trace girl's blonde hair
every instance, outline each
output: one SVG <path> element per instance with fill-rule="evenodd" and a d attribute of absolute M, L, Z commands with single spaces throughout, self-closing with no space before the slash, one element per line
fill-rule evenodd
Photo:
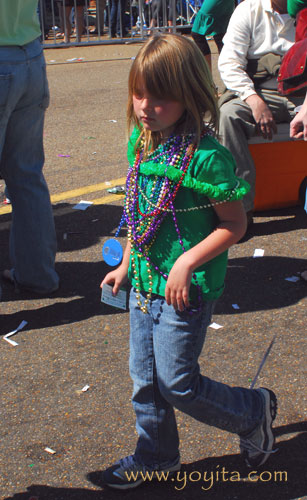
<path fill-rule="evenodd" d="M 218 130 L 218 118 L 219 114 L 216 96 L 216 91 L 209 68 L 202 53 L 193 41 L 181 35 L 171 34 L 159 34 L 152 37 L 146 42 L 137 55 L 130 70 L 128 87 L 129 93 L 128 97 L 127 116 L 128 131 L 133 126 L 138 126 L 142 132 L 140 138 L 144 140 L 144 148 L 145 154 L 154 149 L 161 143 L 161 132 L 153 132 L 143 129 L 133 109 L 133 94 L 139 94 L 140 85 L 144 85 L 148 92 L 158 99 L 168 99 L 180 102 L 184 105 L 185 111 L 176 125 L 175 134 L 194 134 L 194 143 L 198 144 L 204 125 L 204 118 L 217 134 Z"/>

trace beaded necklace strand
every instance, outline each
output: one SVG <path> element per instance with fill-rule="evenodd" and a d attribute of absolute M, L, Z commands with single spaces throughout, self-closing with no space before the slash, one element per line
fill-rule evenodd
<path fill-rule="evenodd" d="M 174 206 L 174 201 L 195 153 L 196 147 L 193 142 L 192 134 L 183 136 L 174 136 L 159 147 L 145 159 L 143 159 L 143 142 L 138 148 L 133 166 L 129 167 L 127 176 L 126 193 L 124 212 L 115 237 L 119 234 L 121 228 L 126 221 L 128 228 L 128 239 L 131 244 L 131 266 L 135 281 L 137 303 L 143 313 L 148 313 L 148 304 L 151 298 L 153 288 L 152 271 L 159 273 L 166 281 L 169 275 L 163 272 L 150 258 L 149 251 L 156 238 L 158 230 L 167 215 L 171 214 L 180 245 L 184 254 L 185 249 L 178 224 L 176 212 L 205 208 L 210 208 L 212 204 L 176 210 Z M 182 174 L 177 182 L 169 180 L 167 176 L 163 177 L 155 176 L 150 194 L 145 196 L 146 182 L 144 178 L 142 185 L 140 179 L 140 164 L 147 162 L 151 162 L 165 165 L 165 175 L 169 166 L 175 166 Z M 136 257 L 145 259 L 149 285 L 143 306 L 141 302 L 139 277 L 136 268 Z M 195 272 L 192 276 L 197 289 L 199 308 L 202 301 L 201 287 L 198 283 Z M 236 187 L 231 192 L 224 202 L 231 198 Z M 211 130 L 206 130 L 202 136 L 210 134 Z M 140 203 L 141 196 L 144 202 L 141 210 Z"/>

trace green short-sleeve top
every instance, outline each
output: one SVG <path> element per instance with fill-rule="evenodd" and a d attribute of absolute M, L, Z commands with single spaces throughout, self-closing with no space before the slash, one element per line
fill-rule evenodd
<path fill-rule="evenodd" d="M 228 26 L 229 20 L 234 10 L 234 0 L 204 0 L 201 7 L 196 16 L 193 24 L 192 31 L 201 35 L 210 35 L 225 34 Z"/>
<path fill-rule="evenodd" d="M 213 198 L 218 202 L 226 199 L 230 201 L 241 199 L 249 190 L 249 185 L 243 180 L 235 176 L 235 164 L 231 153 L 211 136 L 207 135 L 201 139 L 199 146 L 195 153 L 176 196 L 174 204 L 180 234 L 186 251 L 193 247 L 209 235 L 218 226 L 218 218 L 214 209 L 210 206 L 209 198 Z M 162 273 L 168 274 L 176 260 L 183 252 L 174 223 L 172 214 L 169 212 L 160 226 L 153 244 L 150 248 L 149 255 L 151 262 L 157 266 Z M 204 300 L 212 300 L 217 298 L 223 293 L 227 262 L 227 251 L 218 256 L 195 270 L 195 274 Z M 175 182 L 179 180 L 181 173 L 176 167 L 150 161 L 150 157 L 140 164 L 138 183 L 148 200 L 157 176 L 166 177 Z M 135 272 L 133 272 L 130 260 L 128 275 L 132 285 L 136 287 L 136 276 L 138 277 L 140 290 L 148 292 L 150 286 L 145 258 L 135 252 Z M 158 272 L 152 269 L 152 293 L 165 296 L 166 279 Z M 131 168 L 135 161 L 135 144 L 140 132 L 135 128 L 128 143 L 128 160 Z M 139 190 L 138 198 L 141 211 L 148 209 L 147 201 Z M 196 300 L 198 293 L 193 279 L 190 290 L 190 300 Z"/>
<path fill-rule="evenodd" d="M 295 18 L 299 11 L 305 8 L 307 8 L 307 0 L 287 0 L 287 9 L 290 16 Z"/>

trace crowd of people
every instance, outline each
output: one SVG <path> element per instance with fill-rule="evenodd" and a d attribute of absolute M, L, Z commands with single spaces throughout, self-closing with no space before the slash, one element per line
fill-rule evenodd
<path fill-rule="evenodd" d="M 128 226 L 128 238 L 121 264 L 103 278 L 101 286 L 110 285 L 115 297 L 121 286 L 130 280 L 130 371 L 134 386 L 132 400 L 136 416 L 138 440 L 135 452 L 107 469 L 101 479 L 102 484 L 119 489 L 135 488 L 144 480 L 137 473 L 147 471 L 177 472 L 181 468 L 178 433 L 174 413 L 174 407 L 205 424 L 239 435 L 241 452 L 247 465 L 257 469 L 275 452 L 272 427 L 277 411 L 277 397 L 271 389 L 234 387 L 212 380 L 200 373 L 198 361 L 216 302 L 223 292 L 227 261 L 227 250 L 243 237 L 252 218 L 255 181 L 255 169 L 247 147 L 248 139 L 256 133 L 271 140 L 280 121 L 290 122 L 290 136 L 307 139 L 307 99 L 302 96 L 280 96 L 276 87 L 276 70 L 267 71 L 266 78 L 257 79 L 260 64 L 265 56 L 271 69 L 293 44 L 295 39 L 295 20 L 287 14 L 287 0 L 244 0 L 234 9 L 228 25 L 216 30 L 217 34 L 226 30 L 219 59 L 219 69 L 227 90 L 217 102 L 215 85 L 203 52 L 191 38 L 174 34 L 160 34 L 149 38 L 135 58 L 129 74 L 128 122 L 133 130 L 127 147 L 129 164 L 124 211 L 121 223 Z M 35 15 L 38 0 L 0 0 L 0 94 L 3 101 L 0 111 L 0 172 L 6 183 L 13 208 L 10 247 L 11 269 L 3 271 L 3 277 L 16 287 L 41 295 L 55 293 L 59 286 L 59 277 L 55 271 L 56 237 L 48 189 L 42 172 L 44 160 L 43 143 L 44 114 L 49 102 L 48 87 L 38 19 Z M 294 110 L 299 103 L 303 106 L 296 116 Z M 288 0 L 302 5 L 304 0 Z"/>

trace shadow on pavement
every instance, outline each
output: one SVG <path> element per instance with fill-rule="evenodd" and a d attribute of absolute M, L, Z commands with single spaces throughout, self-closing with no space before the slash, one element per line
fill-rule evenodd
<path fill-rule="evenodd" d="M 275 436 L 297 433 L 294 437 L 278 443 L 278 452 L 270 457 L 269 463 L 265 465 L 248 479 L 249 470 L 239 465 L 242 461 L 238 454 L 218 457 L 212 457 L 192 463 L 183 465 L 179 476 L 175 477 L 174 481 L 162 482 L 148 482 L 134 490 L 122 491 L 112 490 L 106 487 L 99 491 L 79 488 L 59 488 L 41 485 L 32 485 L 28 487 L 26 492 L 16 494 L 12 497 L 8 497 L 3 500 L 115 500 L 123 498 L 130 500 L 161 500 L 161 498 L 189 500 L 202 500 L 206 494 L 213 500 L 257 500 L 261 498 L 267 500 L 289 500 L 302 497 L 307 494 L 307 481 L 305 471 L 305 454 L 307 443 L 307 422 L 303 422 L 275 428 Z M 100 471 L 88 473 L 87 477 L 93 484 L 97 485 L 97 478 L 101 475 Z"/>
<path fill-rule="evenodd" d="M 303 259 L 298 259 L 282 257 L 269 257 L 257 258 L 243 257 L 229 260 L 225 291 L 216 306 L 215 314 L 237 314 L 255 311 L 283 308 L 296 303 L 306 296 L 306 282 L 301 280 L 295 283 L 286 281 L 285 277 L 291 276 L 300 270 L 307 269 L 307 261 Z M 39 306 L 26 310 L 0 315 L 1 335 L 14 329 L 23 320 L 27 321 L 30 329 L 37 329 L 78 322 L 94 316 L 105 316 L 124 313 L 120 310 L 100 303 L 100 284 L 102 279 L 111 268 L 102 262 L 58 262 L 56 268 L 61 278 L 61 288 L 49 301 L 48 305 L 43 305 L 42 301 L 47 299 L 40 299 Z M 10 284 L 3 283 L 2 310 L 5 310 L 5 302 L 34 300 L 30 293 L 23 292 L 17 295 Z M 232 307 L 233 302 L 239 304 L 240 309 L 235 311 Z M 70 301 L 60 301 L 70 297 L 74 297 Z"/>
<path fill-rule="evenodd" d="M 297 207 L 292 207 L 260 212 L 256 212 L 254 215 L 254 222 L 255 222 L 242 241 L 247 241 L 255 236 L 262 236 L 274 234 L 281 234 L 301 229 L 306 227 L 306 214 L 302 207 L 296 206 Z M 258 222 L 256 217 L 273 217 L 274 219 L 267 221 Z"/>
<path fill-rule="evenodd" d="M 115 205 L 92 205 L 86 210 L 77 210 L 71 209 L 75 204 L 61 203 L 53 206 L 53 211 L 57 236 L 57 247 L 58 252 L 71 252 L 87 248 L 97 244 L 102 237 L 109 236 L 115 232 L 120 222 L 124 207 Z M 11 219 L 11 215 L 4 215 L 0 217 L 0 248 L 2 247 L 1 255 L 8 257 L 9 235 L 9 228 Z"/>
<path fill-rule="evenodd" d="M 298 273 L 307 269 L 307 259 L 294 258 L 274 256 L 265 256 L 260 258 L 246 257 L 229 259 L 227 271 L 225 291 L 217 303 L 215 310 L 215 314 L 236 314 L 287 307 L 298 302 L 306 296 L 307 292 L 306 281 L 300 279 L 296 282 L 290 282 L 285 279 L 294 276 L 298 277 Z M 235 310 L 232 308 L 232 303 L 237 303 L 241 309 Z"/>

